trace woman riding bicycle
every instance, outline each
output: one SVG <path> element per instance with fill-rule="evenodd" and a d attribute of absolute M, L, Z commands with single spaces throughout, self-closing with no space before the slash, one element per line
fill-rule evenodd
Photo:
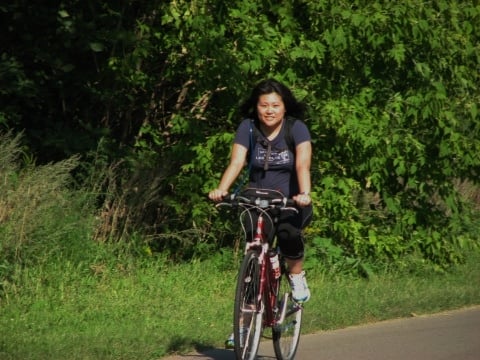
<path fill-rule="evenodd" d="M 224 172 L 218 187 L 209 193 L 209 198 L 214 201 L 221 201 L 228 193 L 230 188 L 248 161 L 250 170 L 248 187 L 252 188 L 278 190 L 286 197 L 294 199 L 299 208 L 299 212 L 294 214 L 286 213 L 280 217 L 277 229 L 277 239 L 280 250 L 286 261 L 293 299 L 298 302 L 305 302 L 309 300 L 310 294 L 303 269 L 304 251 L 304 241 L 302 229 L 310 223 L 312 218 L 311 185 L 310 167 L 312 150 L 310 133 L 306 125 L 300 120 L 304 114 L 304 105 L 296 100 L 289 88 L 274 79 L 268 79 L 259 83 L 252 91 L 250 96 L 241 107 L 241 112 L 244 118 L 237 130 L 231 154 L 230 163 Z M 253 226 L 257 221 L 245 221 L 247 241 L 251 241 L 255 233 Z"/>

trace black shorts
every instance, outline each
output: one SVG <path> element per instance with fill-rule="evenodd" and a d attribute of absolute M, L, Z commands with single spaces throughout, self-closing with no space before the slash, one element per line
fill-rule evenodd
<path fill-rule="evenodd" d="M 290 259 L 300 259 L 304 257 L 304 242 L 303 229 L 310 224 L 313 216 L 313 208 L 310 204 L 310 206 L 299 208 L 299 212 L 295 213 L 291 211 L 282 212 L 279 219 L 276 233 L 277 237 L 278 245 L 283 256 Z M 243 222 L 246 232 L 246 240 L 251 242 L 254 237 L 256 230 L 256 226 L 258 215 L 255 211 L 251 211 L 248 215 L 244 217 Z M 264 231 L 268 234 L 272 230 L 272 225 L 270 221 L 265 221 Z"/>

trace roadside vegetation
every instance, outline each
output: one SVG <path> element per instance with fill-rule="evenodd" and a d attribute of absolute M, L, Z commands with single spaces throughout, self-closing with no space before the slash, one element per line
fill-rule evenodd
<path fill-rule="evenodd" d="M 272 76 L 287 84 L 309 109 L 306 122 L 311 132 L 314 152 L 312 171 L 315 218 L 307 231 L 308 249 L 306 266 L 314 295 L 306 310 L 305 333 L 389 318 L 479 304 L 480 120 L 480 71 L 480 6 L 468 1 L 322 1 L 216 0 L 88 1 L 66 0 L 52 6 L 15 0 L 0 6 L 2 46 L 0 62 L 0 359 L 157 359 L 169 353 L 220 345 L 230 330 L 233 286 L 242 245 L 235 215 L 217 211 L 205 194 L 216 185 L 226 162 L 238 119 L 237 105 L 258 80 Z"/>
<path fill-rule="evenodd" d="M 0 357 L 5 360 L 28 359 L 93 359 L 159 359 L 168 355 L 221 347 L 231 330 L 235 273 L 234 260 L 230 254 L 218 255 L 207 261 L 175 264 L 158 257 L 139 258 L 112 255 L 112 249 L 100 244 L 97 248 L 83 248 L 78 260 L 53 260 L 22 270 L 4 291 L 1 303 L 0 326 L 2 333 L 0 340 Z M 305 311 L 303 333 L 310 333 L 388 319 L 426 314 L 480 304 L 480 256 L 471 254 L 465 264 L 456 266 L 448 271 L 440 273 L 427 269 L 416 274 L 387 271 L 367 280 L 356 276 L 339 275 L 321 267 L 309 269 L 309 280 L 313 295 Z"/>
<path fill-rule="evenodd" d="M 231 329 L 234 284 L 240 253 L 227 248 L 203 257 L 194 256 L 188 261 L 172 260 L 172 256 L 153 251 L 142 238 L 133 238 L 128 242 L 115 243 L 94 241 L 95 225 L 98 221 L 92 201 L 93 195 L 85 189 L 76 189 L 71 176 L 72 166 L 78 166 L 76 158 L 43 166 L 19 166 L 21 151 L 19 137 L 4 136 L 0 142 L 0 152 L 3 163 L 0 202 L 3 212 L 1 225 L 0 312 L 0 358 L 7 359 L 159 359 L 170 354 L 221 346 Z M 313 294 L 305 313 L 303 332 L 314 332 L 387 319 L 435 312 L 480 304 L 480 254 L 476 246 L 460 254 L 463 261 L 442 268 L 417 256 L 406 257 L 394 263 L 378 263 L 366 273 L 358 262 L 352 262 L 338 254 L 333 258 L 325 257 L 314 244 L 315 238 L 310 237 L 306 265 Z"/>

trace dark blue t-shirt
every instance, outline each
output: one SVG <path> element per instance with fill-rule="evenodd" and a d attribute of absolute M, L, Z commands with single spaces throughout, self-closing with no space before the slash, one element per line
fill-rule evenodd
<path fill-rule="evenodd" d="M 249 187 L 277 190 L 282 192 L 287 198 L 296 195 L 299 191 L 297 178 L 295 168 L 295 157 L 288 147 L 285 135 L 285 127 L 286 121 L 284 121 L 281 130 L 275 139 L 270 141 L 270 155 L 268 159 L 268 170 L 264 169 L 265 163 L 265 159 L 268 149 L 268 139 L 262 134 L 257 140 L 253 132 L 253 157 L 249 154 L 252 164 L 250 171 Z M 290 130 L 293 141 L 294 147 L 303 142 L 312 140 L 307 126 L 303 122 L 298 120 L 293 123 Z M 254 126 L 250 119 L 245 119 L 240 124 L 237 130 L 234 142 L 250 149 L 250 126 Z"/>

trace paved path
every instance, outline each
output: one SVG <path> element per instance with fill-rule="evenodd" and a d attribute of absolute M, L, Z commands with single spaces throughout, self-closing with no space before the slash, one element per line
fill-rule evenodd
<path fill-rule="evenodd" d="M 480 360 L 480 306 L 426 316 L 421 316 L 387 321 L 337 330 L 302 336 L 296 359 L 301 360 L 467 360 Z M 233 351 L 221 349 L 214 349 L 201 354 L 194 354 L 164 358 L 164 360 L 234 360 Z M 258 355 L 258 360 L 275 359 L 271 341 L 266 341 L 261 344 Z"/>

